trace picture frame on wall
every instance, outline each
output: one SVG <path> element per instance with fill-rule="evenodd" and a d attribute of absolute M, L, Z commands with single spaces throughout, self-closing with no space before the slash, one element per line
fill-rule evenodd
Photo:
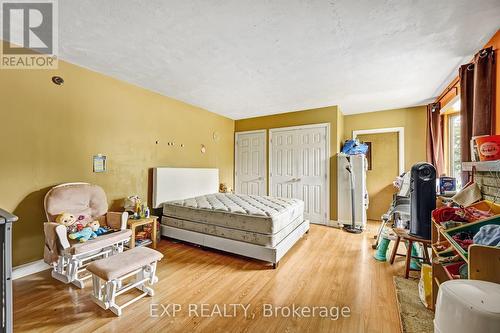
<path fill-rule="evenodd" d="M 101 154 L 98 154 L 93 156 L 93 172 L 96 173 L 102 173 L 106 171 L 106 156 Z"/>

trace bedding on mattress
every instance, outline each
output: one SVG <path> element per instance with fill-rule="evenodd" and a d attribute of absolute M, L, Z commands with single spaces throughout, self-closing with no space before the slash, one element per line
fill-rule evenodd
<path fill-rule="evenodd" d="M 183 200 L 167 202 L 163 204 L 163 216 L 181 220 L 206 224 L 231 229 L 267 235 L 275 235 L 285 228 L 297 219 L 303 220 L 304 205 L 303 201 L 295 199 L 250 195 L 216 193 Z"/>

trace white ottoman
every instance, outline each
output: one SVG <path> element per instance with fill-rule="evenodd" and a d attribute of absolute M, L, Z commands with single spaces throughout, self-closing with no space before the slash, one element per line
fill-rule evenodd
<path fill-rule="evenodd" d="M 93 287 L 92 300 L 105 310 L 109 309 L 120 317 L 124 308 L 145 296 L 154 296 L 154 290 L 150 287 L 159 280 L 156 275 L 156 268 L 157 262 L 163 258 L 163 254 L 155 250 L 144 247 L 137 247 L 110 257 L 94 261 L 86 267 L 88 272 L 92 273 L 93 283 Z M 139 289 L 143 293 L 122 305 L 117 304 L 116 297 L 133 288 Z M 135 279 L 125 286 L 122 286 L 122 282 L 135 275 Z"/>
<path fill-rule="evenodd" d="M 435 333 L 496 333 L 500 332 L 500 284 L 476 280 L 451 280 L 441 284 L 438 292 L 434 324 Z"/>

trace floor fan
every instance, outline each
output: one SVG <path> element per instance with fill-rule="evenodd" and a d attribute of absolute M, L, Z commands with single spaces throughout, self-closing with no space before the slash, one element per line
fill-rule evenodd
<path fill-rule="evenodd" d="M 346 169 L 349 173 L 350 182 L 351 204 L 351 225 L 344 225 L 343 230 L 347 232 L 352 233 L 358 234 L 362 232 L 361 228 L 356 227 L 355 222 L 355 208 L 354 201 L 355 197 L 354 184 L 354 175 L 352 171 L 352 167 L 350 159 L 349 158 L 349 163 L 346 167 Z"/>

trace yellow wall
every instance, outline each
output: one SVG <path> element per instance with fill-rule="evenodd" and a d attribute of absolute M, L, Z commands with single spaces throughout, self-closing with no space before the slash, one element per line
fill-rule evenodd
<path fill-rule="evenodd" d="M 14 227 L 13 258 L 14 266 L 42 258 L 43 249 L 43 227 L 44 217 L 42 201 L 49 188 L 59 183 L 81 181 L 99 184 L 104 188 L 112 205 L 116 208 L 120 199 L 131 194 L 138 194 L 145 199 L 148 194 L 148 169 L 157 166 L 192 167 L 219 167 L 221 181 L 232 186 L 233 170 L 234 121 L 207 111 L 114 79 L 61 61 L 57 71 L 39 70 L 0 70 L 1 121 L 0 144 L 0 206 L 21 217 Z M 92 173 L 92 156 L 98 152 L 108 156 L 108 172 L 101 174 Z M 61 75 L 66 83 L 62 86 L 57 86 L 50 82 L 53 75 Z M 213 131 L 220 133 L 220 142 L 213 141 Z M 204 154 L 200 153 L 200 144 L 206 145 L 208 151 Z M 167 146 L 168 141 L 176 142 L 176 146 Z"/>
<path fill-rule="evenodd" d="M 272 128 L 295 126 L 320 123 L 330 123 L 330 143 L 331 147 L 330 170 L 330 220 L 337 220 L 337 182 L 336 161 L 335 154 L 339 151 L 340 141 L 340 136 L 338 135 L 337 123 L 340 118 L 338 108 L 335 106 L 328 107 L 301 111 L 251 118 L 239 120 L 235 121 L 235 131 L 247 131 L 260 129 L 264 129 L 268 130 Z"/>
<path fill-rule="evenodd" d="M 337 143 L 336 147 L 338 152 L 339 152 L 343 145 L 344 139 L 344 127 L 345 117 L 343 113 L 342 113 L 340 109 L 338 109 L 337 116 Z"/>
<path fill-rule="evenodd" d="M 390 205 L 395 189 L 392 183 L 395 178 L 399 175 L 398 162 L 398 133 L 394 132 L 388 133 L 366 134 L 358 136 L 359 140 L 366 142 L 371 142 L 371 170 L 367 170 L 367 187 L 369 198 L 369 206 L 367 212 L 367 218 L 373 220 L 380 220 L 380 217 L 386 212 Z"/>
<path fill-rule="evenodd" d="M 405 135 L 405 170 L 409 170 L 413 164 L 426 160 L 426 106 L 415 107 L 398 109 L 365 113 L 352 115 L 346 115 L 344 118 L 344 139 L 351 138 L 353 130 L 375 129 L 380 128 L 404 127 Z"/>

